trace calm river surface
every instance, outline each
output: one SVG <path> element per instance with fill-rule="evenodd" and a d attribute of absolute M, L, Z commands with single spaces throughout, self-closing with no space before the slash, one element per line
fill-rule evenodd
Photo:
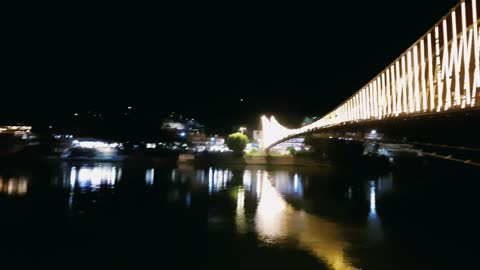
<path fill-rule="evenodd" d="M 152 164 L 106 163 L 77 163 L 43 162 L 30 164 L 0 164 L 0 268 L 5 269 L 104 269 L 299 269 L 477 269 L 478 216 L 479 175 L 459 168 L 431 167 L 419 170 L 368 172 L 361 168 L 340 169 L 333 167 L 309 168 L 291 167 L 195 168 L 191 166 L 167 167 Z"/>

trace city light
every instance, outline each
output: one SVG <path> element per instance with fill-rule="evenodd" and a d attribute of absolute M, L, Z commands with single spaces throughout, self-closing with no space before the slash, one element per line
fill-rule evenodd
<path fill-rule="evenodd" d="M 80 167 L 78 170 L 74 167 L 72 167 L 71 174 L 70 183 L 77 183 L 82 188 L 97 188 L 104 184 L 109 185 L 113 185 L 117 180 L 118 175 L 116 168 L 108 165 L 104 166 L 98 165 L 93 167 L 85 166 Z"/>
<path fill-rule="evenodd" d="M 146 143 L 146 148 L 149 149 L 155 149 L 157 145 L 154 143 Z"/>
<path fill-rule="evenodd" d="M 369 203 L 370 209 L 370 215 L 376 215 L 376 198 L 375 187 L 375 183 L 374 181 L 370 181 L 369 184 L 370 184 L 369 189 L 369 195 L 370 199 Z"/>
<path fill-rule="evenodd" d="M 101 141 L 82 141 L 74 140 L 72 143 L 73 146 L 85 148 L 96 148 L 94 149 L 102 148 L 106 148 L 110 147 L 109 144 Z"/>
<path fill-rule="evenodd" d="M 106 144 L 102 142 L 86 141 L 81 142 L 77 140 L 74 140 L 72 144 L 75 146 L 86 148 L 91 148 L 102 147 L 106 146 Z"/>
<path fill-rule="evenodd" d="M 29 178 L 25 177 L 26 176 L 16 177 L 4 178 L 0 175 L 0 194 L 5 194 L 13 196 L 15 195 L 22 196 L 20 195 L 25 195 L 27 193 L 28 189 Z"/>
<path fill-rule="evenodd" d="M 154 180 L 154 176 L 155 170 L 154 168 L 150 168 L 152 169 L 147 169 L 145 175 L 145 181 L 147 185 L 153 185 Z"/>

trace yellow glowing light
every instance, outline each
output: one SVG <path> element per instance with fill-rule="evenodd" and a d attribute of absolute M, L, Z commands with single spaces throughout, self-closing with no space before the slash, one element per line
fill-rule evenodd
<path fill-rule="evenodd" d="M 407 112 L 413 113 L 414 111 L 414 102 L 413 85 L 412 58 L 412 53 L 413 52 L 409 51 L 407 53 L 407 68 L 408 70 L 407 75 L 408 83 L 407 87 L 408 91 L 407 90 L 408 100 L 408 105 L 409 111 Z"/>
<path fill-rule="evenodd" d="M 426 67 L 425 54 L 425 50 L 424 39 L 422 39 L 420 45 L 420 53 L 421 73 L 421 79 L 422 105 L 422 109 L 424 113 L 428 110 L 427 95 L 427 90 L 425 77 L 426 75 Z"/>
<path fill-rule="evenodd" d="M 435 107 L 435 92 L 433 71 L 434 69 L 433 63 L 432 42 L 431 38 L 431 34 L 430 32 L 427 36 L 428 60 L 428 67 L 429 71 L 428 78 L 429 84 L 430 106 L 430 110 L 428 111 L 434 111 Z"/>
<path fill-rule="evenodd" d="M 26 194 L 28 190 L 28 185 L 29 179 L 26 177 L 23 176 L 19 177 L 13 177 L 9 178 L 5 181 L 4 178 L 0 177 L 0 193 L 4 193 L 11 196 L 21 196 Z"/>
<path fill-rule="evenodd" d="M 275 243 L 287 240 L 292 240 L 299 244 L 300 248 L 307 250 L 315 256 L 328 264 L 330 269 L 339 270 L 356 270 L 346 253 L 349 243 L 345 241 L 341 231 L 336 224 L 301 210 L 297 210 L 287 202 L 276 188 L 290 181 L 288 174 L 284 172 L 278 172 L 271 175 L 265 171 L 259 171 L 257 174 L 257 188 L 261 187 L 257 194 L 259 201 L 256 211 L 255 220 L 255 228 L 258 233 L 258 237 L 260 241 L 268 243 Z M 245 195 L 240 195 L 243 189 L 240 189 L 237 199 L 237 215 L 239 215 L 239 206 L 238 198 Z M 295 186 L 295 179 L 292 184 Z"/>

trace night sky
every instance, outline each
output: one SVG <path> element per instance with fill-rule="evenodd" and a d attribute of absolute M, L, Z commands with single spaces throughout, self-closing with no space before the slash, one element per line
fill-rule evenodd
<path fill-rule="evenodd" d="M 139 113 L 156 118 L 168 112 L 175 111 L 198 119 L 215 131 L 228 132 L 237 125 L 255 126 L 261 114 L 274 114 L 285 124 L 295 127 L 304 116 L 323 115 L 363 86 L 418 39 L 458 2 L 454 0 L 406 0 L 402 1 L 314 1 L 318 4 L 303 4 L 295 2 L 212 4 L 202 3 L 194 5 L 184 3 L 180 6 L 131 6 L 124 4 L 109 6 L 41 7 L 48 10 L 45 14 L 33 8 L 22 10 L 8 21 L 9 29 L 1 35 L 6 43 L 3 78 L 16 81 L 1 81 L 2 97 L 0 121 L 7 123 L 19 121 L 38 123 L 53 122 L 70 117 L 73 112 L 92 109 L 100 111 L 116 111 L 132 105 Z"/>

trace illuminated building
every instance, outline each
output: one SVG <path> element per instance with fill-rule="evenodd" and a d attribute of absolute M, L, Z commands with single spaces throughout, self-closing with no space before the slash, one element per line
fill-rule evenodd
<path fill-rule="evenodd" d="M 172 120 L 168 120 L 164 122 L 163 123 L 161 128 L 167 130 L 176 130 L 178 131 L 185 130 L 185 126 L 184 124 L 179 122 L 175 122 Z"/>
<path fill-rule="evenodd" d="M 36 138 L 31 132 L 32 126 L 8 125 L 0 126 L 0 155 L 6 155 L 15 153 L 19 152 L 29 145 L 33 144 L 32 140 Z"/>
<path fill-rule="evenodd" d="M 198 132 L 191 132 L 188 137 L 187 140 L 192 146 L 192 147 L 198 151 L 202 151 L 205 150 L 207 139 L 207 138 L 206 134 Z"/>
<path fill-rule="evenodd" d="M 225 144 L 225 140 L 224 138 L 217 135 L 213 135 L 215 136 L 210 137 L 206 144 L 207 144 L 207 151 L 214 152 L 222 152 L 229 151 L 228 147 Z"/>
<path fill-rule="evenodd" d="M 170 118 L 165 119 L 163 123 L 161 128 L 165 130 L 173 130 L 191 132 L 203 132 L 204 128 L 204 125 L 200 123 L 193 118 L 187 118 L 179 117 L 178 119 Z"/>
<path fill-rule="evenodd" d="M 294 138 L 287 141 L 279 144 L 272 148 L 275 152 L 278 152 L 286 154 L 289 153 L 289 149 L 293 148 L 296 151 L 301 151 L 306 150 L 305 142 L 303 141 L 305 141 L 304 137 L 297 137 L 299 138 Z"/>
<path fill-rule="evenodd" d="M 32 127 L 30 126 L 0 126 L 0 134 L 5 135 L 12 135 L 16 137 L 20 137 L 24 139 L 26 139 L 30 137 L 32 133 L 32 131 L 31 133 Z"/>
<path fill-rule="evenodd" d="M 122 158 L 118 154 L 118 149 L 122 148 L 122 144 L 116 143 L 110 143 L 90 138 L 86 138 L 82 139 L 77 139 L 73 140 L 71 146 L 63 151 L 61 158 L 87 159 L 104 159 L 109 160 Z"/>

